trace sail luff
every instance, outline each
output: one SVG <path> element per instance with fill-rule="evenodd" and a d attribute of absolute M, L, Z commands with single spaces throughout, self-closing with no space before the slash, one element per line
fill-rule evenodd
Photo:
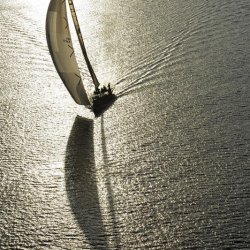
<path fill-rule="evenodd" d="M 96 76 L 94 71 L 87 54 L 85 46 L 82 35 L 78 20 L 75 9 L 74 5 L 72 0 L 68 0 L 69 5 L 73 21 L 78 38 L 82 51 L 83 55 L 87 65 L 89 71 L 94 84 L 96 88 L 100 85 L 100 84 Z"/>
<path fill-rule="evenodd" d="M 75 102 L 82 105 L 89 106 L 90 102 L 85 89 L 83 85 L 79 70 L 74 53 L 73 45 L 72 45 L 70 33 L 68 25 L 66 9 L 66 2 L 62 0 L 51 0 L 48 9 L 46 20 L 46 35 L 48 46 L 53 62 L 58 73 L 62 80 Z"/>

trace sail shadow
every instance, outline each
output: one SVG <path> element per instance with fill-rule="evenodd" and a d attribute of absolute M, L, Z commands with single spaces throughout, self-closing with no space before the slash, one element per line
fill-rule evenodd
<path fill-rule="evenodd" d="M 94 149 L 93 138 L 93 120 L 86 119 L 79 116 L 77 116 L 74 123 L 68 140 L 66 152 L 65 165 L 66 190 L 72 211 L 80 227 L 90 244 L 95 249 L 108 249 L 107 239 L 104 226 L 103 224 L 101 210 L 99 201 L 97 183 L 95 169 Z"/>
<path fill-rule="evenodd" d="M 114 196 L 110 177 L 109 168 L 110 163 L 109 163 L 107 150 L 106 145 L 106 141 L 105 137 L 104 126 L 103 116 L 102 114 L 101 121 L 101 134 L 103 162 L 105 177 L 106 175 L 105 181 L 105 185 L 107 193 L 107 198 L 112 228 L 113 242 L 115 246 L 115 249 L 121 249 L 121 244 L 120 235 L 118 229 L 118 223 L 116 218 L 114 202 Z"/>

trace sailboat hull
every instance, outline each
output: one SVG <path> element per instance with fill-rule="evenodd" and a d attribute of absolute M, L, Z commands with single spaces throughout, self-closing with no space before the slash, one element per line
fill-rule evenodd
<path fill-rule="evenodd" d="M 100 115 L 104 112 L 114 103 L 117 98 L 115 94 L 111 93 L 107 93 L 107 94 L 98 95 L 94 95 L 92 100 L 93 102 L 92 107 L 93 113 L 94 111 L 95 116 L 99 116 Z"/>

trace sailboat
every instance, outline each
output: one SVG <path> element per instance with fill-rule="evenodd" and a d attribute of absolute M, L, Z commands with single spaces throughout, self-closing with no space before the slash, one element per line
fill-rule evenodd
<path fill-rule="evenodd" d="M 46 35 L 48 46 L 53 62 L 58 73 L 67 89 L 76 103 L 84 106 L 92 110 L 96 114 L 100 113 L 108 107 L 116 98 L 110 85 L 101 87 L 88 57 L 79 24 L 74 5 L 72 0 L 68 0 L 69 7 L 82 52 L 95 89 L 92 94 L 88 94 L 85 87 L 84 87 L 80 72 L 74 52 L 67 15 L 67 11 L 66 0 L 51 0 L 48 9 L 46 20 Z"/>

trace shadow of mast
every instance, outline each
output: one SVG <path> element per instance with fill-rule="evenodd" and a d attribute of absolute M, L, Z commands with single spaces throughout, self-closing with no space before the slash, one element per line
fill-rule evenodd
<path fill-rule="evenodd" d="M 87 119 L 77 116 L 73 125 L 68 141 L 66 150 L 65 167 L 66 190 L 72 211 L 80 227 L 93 249 L 108 249 L 107 237 L 103 223 L 99 200 L 96 176 L 94 152 L 93 127 L 93 120 Z"/>
<path fill-rule="evenodd" d="M 105 135 L 104 128 L 104 123 L 103 116 L 102 114 L 101 121 L 101 137 L 102 149 L 103 161 L 103 165 L 104 173 L 106 177 L 105 179 L 105 183 L 107 194 L 107 199 L 109 208 L 110 216 L 112 224 L 112 231 L 115 247 L 115 249 L 121 249 L 121 243 L 120 238 L 119 231 L 117 227 L 118 225 L 115 213 L 114 200 L 114 196 L 112 188 L 111 180 L 110 179 L 109 166 L 108 155 L 107 151 Z"/>

